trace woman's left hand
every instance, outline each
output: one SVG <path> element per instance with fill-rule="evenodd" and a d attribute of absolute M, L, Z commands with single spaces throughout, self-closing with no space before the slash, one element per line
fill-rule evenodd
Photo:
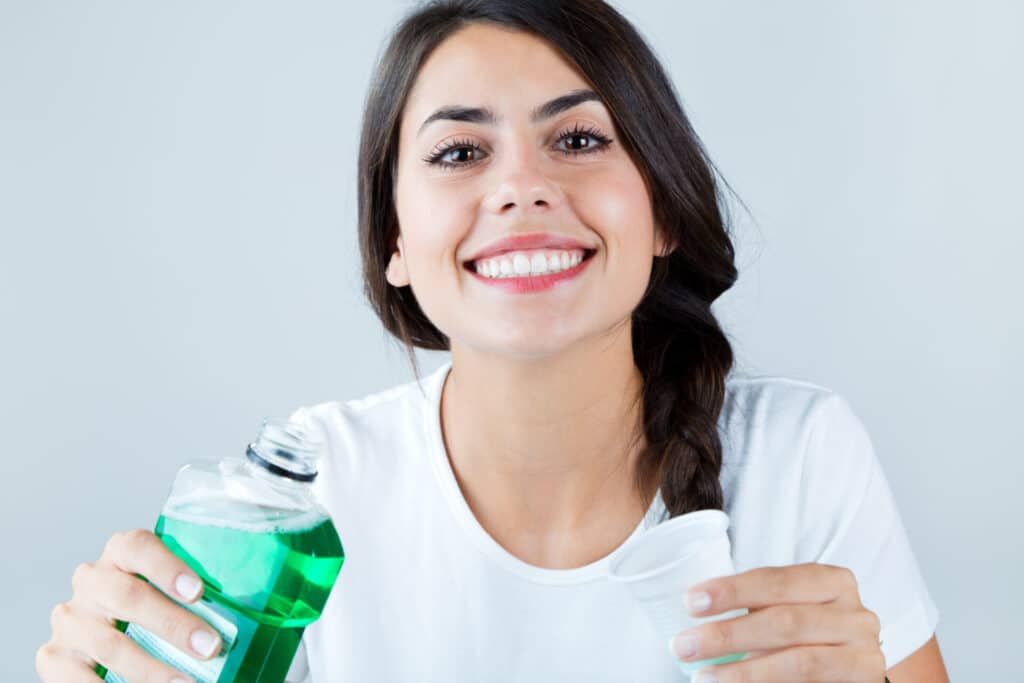
<path fill-rule="evenodd" d="M 760 568 L 729 576 L 720 577 L 692 586 L 685 597 L 691 615 L 703 617 L 748 607 L 749 614 L 730 619 L 706 622 L 677 635 L 672 644 L 675 653 L 686 651 L 685 636 L 692 636 L 692 654 L 680 660 L 697 661 L 745 651 L 749 656 L 737 662 L 706 667 L 693 677 L 693 683 L 804 682 L 842 681 L 847 682 L 882 683 L 885 676 L 885 662 L 879 643 L 880 622 L 877 616 L 862 605 L 855 576 L 848 568 L 809 562 L 798 565 Z"/>

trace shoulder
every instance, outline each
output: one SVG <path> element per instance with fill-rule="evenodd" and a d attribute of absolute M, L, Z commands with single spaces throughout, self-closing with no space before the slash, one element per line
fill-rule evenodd
<path fill-rule="evenodd" d="M 732 380 L 732 393 L 733 409 L 749 422 L 751 428 L 781 436 L 800 446 L 806 465 L 809 459 L 826 458 L 835 466 L 842 456 L 863 460 L 864 456 L 871 455 L 872 447 L 865 425 L 847 398 L 835 390 L 810 381 L 779 375 L 760 375 L 756 376 L 739 376 Z"/>
<path fill-rule="evenodd" d="M 840 492 L 855 497 L 866 488 L 877 463 L 872 443 L 865 425 L 847 399 L 835 390 L 810 381 L 779 375 L 738 375 L 729 377 L 721 419 L 720 433 L 723 441 L 723 487 L 738 494 L 749 494 L 753 491 L 770 491 L 819 510 L 827 506 L 828 498 Z"/>
<path fill-rule="evenodd" d="M 324 423 L 340 422 L 349 424 L 364 423 L 391 419 L 403 414 L 422 417 L 431 403 L 433 388 L 439 379 L 442 368 L 416 380 L 412 380 L 355 398 L 333 400 L 302 406 L 296 409 L 291 416 L 296 417 L 304 413 L 310 418 Z"/>
<path fill-rule="evenodd" d="M 423 377 L 355 398 L 322 402 L 299 407 L 292 414 L 291 419 L 305 420 L 325 444 L 327 459 L 338 458 L 342 453 L 346 461 L 376 459 L 378 455 L 408 452 L 406 445 L 410 443 L 422 444 L 426 437 L 427 423 L 434 405 L 434 386 L 440 378 L 436 371 Z"/>
<path fill-rule="evenodd" d="M 784 415 L 792 417 L 807 417 L 817 409 L 819 405 L 830 397 L 837 396 L 836 392 L 829 388 L 811 381 L 790 376 L 774 374 L 751 374 L 733 373 L 726 380 L 726 409 L 743 412 L 743 414 L 758 419 L 762 419 Z"/>
<path fill-rule="evenodd" d="M 728 510 L 736 525 L 738 564 L 745 567 L 813 561 L 829 557 L 826 550 L 841 543 L 851 520 L 873 495 L 884 487 L 884 478 L 867 429 L 847 399 L 841 393 L 816 383 L 785 376 L 761 375 L 730 380 L 724 412 L 722 484 Z M 885 515 L 883 506 L 877 505 L 862 514 Z"/>
<path fill-rule="evenodd" d="M 724 439 L 741 441 L 745 451 L 763 451 L 774 448 L 783 448 L 793 456 L 806 453 L 825 430 L 856 430 L 860 422 L 846 398 L 834 390 L 817 383 L 785 375 L 755 375 L 733 374 L 727 380 L 725 398 L 720 422 Z"/>

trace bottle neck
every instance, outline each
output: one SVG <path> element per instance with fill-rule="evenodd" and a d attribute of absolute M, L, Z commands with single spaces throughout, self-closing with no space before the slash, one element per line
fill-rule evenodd
<path fill-rule="evenodd" d="M 308 422 L 282 422 L 271 420 L 265 420 L 257 439 L 246 448 L 246 460 L 277 477 L 304 483 L 312 482 L 317 476 L 316 459 L 320 442 L 314 438 L 310 432 Z"/>
<path fill-rule="evenodd" d="M 294 493 L 305 494 L 312 491 L 311 481 L 302 481 L 273 473 L 264 467 L 247 458 L 242 461 L 244 470 L 247 475 L 255 479 L 266 482 L 279 489 Z"/>
<path fill-rule="evenodd" d="M 301 462 L 296 462 L 291 454 L 281 449 L 273 449 L 272 453 L 267 453 L 265 448 L 261 450 L 258 443 L 248 445 L 246 450 L 247 466 L 256 471 L 260 471 L 264 475 L 269 474 L 276 478 L 304 484 L 311 483 L 317 475 L 315 468 L 311 471 Z"/>

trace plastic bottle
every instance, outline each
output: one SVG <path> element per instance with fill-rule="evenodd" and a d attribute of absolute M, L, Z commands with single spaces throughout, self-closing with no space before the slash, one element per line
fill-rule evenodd
<path fill-rule="evenodd" d="M 117 624 L 147 652 L 193 677 L 199 683 L 283 683 L 306 626 L 319 618 L 344 561 L 344 550 L 329 515 L 314 499 L 309 485 L 315 477 L 319 445 L 300 411 L 297 422 L 265 421 L 257 440 L 248 447 L 244 458 L 226 458 L 218 462 L 201 462 L 184 466 L 179 472 L 153 532 L 205 582 L 202 599 L 184 608 L 192 610 L 219 632 L 223 644 L 219 655 L 208 661 L 195 659 L 135 624 Z M 125 683 L 121 676 L 97 666 L 97 673 L 109 683 Z"/>

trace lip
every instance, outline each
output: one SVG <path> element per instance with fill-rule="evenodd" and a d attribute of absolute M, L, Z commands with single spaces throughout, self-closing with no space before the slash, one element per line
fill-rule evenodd
<path fill-rule="evenodd" d="M 471 268 L 467 266 L 469 273 L 479 282 L 497 290 L 512 294 L 533 294 L 546 291 L 565 284 L 578 278 L 590 264 L 595 251 L 586 251 L 583 260 L 575 266 L 555 273 L 539 275 L 529 275 L 500 278 L 489 278 L 476 272 Z"/>
<path fill-rule="evenodd" d="M 467 263 L 509 252 L 534 249 L 554 249 L 567 250 L 580 249 L 593 252 L 594 248 L 584 244 L 577 240 L 564 235 L 550 233 L 510 234 L 492 243 L 468 259 Z"/>

